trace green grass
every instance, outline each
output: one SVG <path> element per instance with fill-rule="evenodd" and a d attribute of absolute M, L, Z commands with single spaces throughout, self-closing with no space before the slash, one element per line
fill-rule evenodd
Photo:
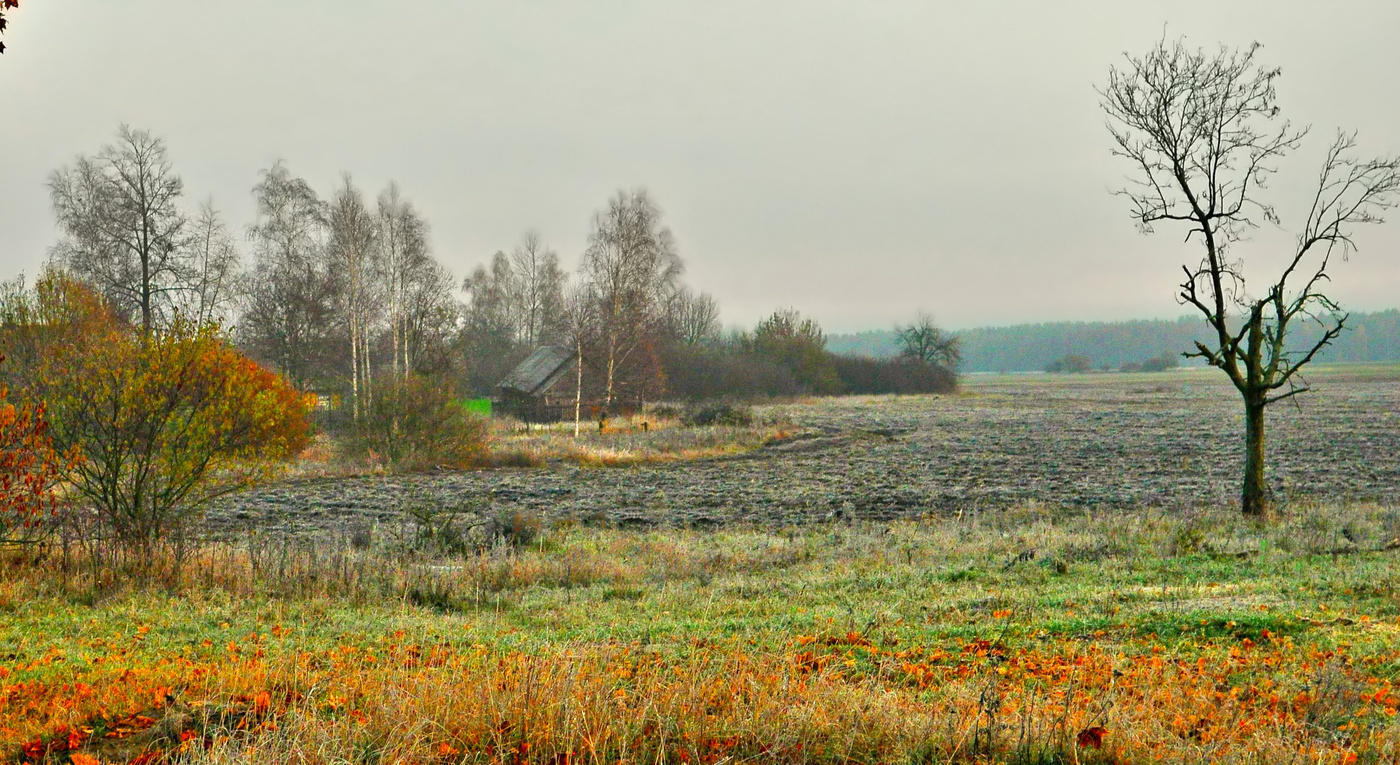
<path fill-rule="evenodd" d="M 568 526 L 545 529 L 529 547 L 498 547 L 462 557 L 439 558 L 401 550 L 264 550 L 263 569 L 255 575 L 237 546 L 204 550 L 172 577 L 168 571 L 138 580 L 129 572 L 78 567 L 64 576 L 52 558 L 36 566 L 15 556 L 5 562 L 0 586 L 0 684 L 109 682 L 115 666 L 158 667 L 174 658 L 220 666 L 256 646 L 266 662 L 291 661 L 303 654 L 333 654 L 347 646 L 380 650 L 398 634 L 414 642 L 509 655 L 549 656 L 590 647 L 633 646 L 672 662 L 694 661 L 698 645 L 720 645 L 759 656 L 786 656 L 801 639 L 856 634 L 876 644 L 957 655 L 976 640 L 991 641 L 1016 655 L 1091 649 L 1122 657 L 1219 658 L 1246 639 L 1290 638 L 1307 651 L 1342 650 L 1373 679 L 1400 679 L 1400 551 L 1383 549 L 1400 531 L 1400 513 L 1383 507 L 1323 508 L 1262 527 L 1223 511 L 1182 519 L 1167 511 L 1088 515 L 1027 508 L 964 517 L 778 529 L 742 528 L 634 531 Z M 840 656 L 848 677 L 890 683 L 891 659 L 854 650 Z M 8 718 L 0 706 L 0 749 L 36 733 L 34 720 Z M 1357 541 L 1340 548 L 1325 530 L 1345 524 Z M 1278 676 L 1270 680 L 1306 688 L 1307 678 Z"/>

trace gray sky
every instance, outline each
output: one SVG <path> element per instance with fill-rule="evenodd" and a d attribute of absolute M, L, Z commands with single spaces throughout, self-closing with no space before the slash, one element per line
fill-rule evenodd
<path fill-rule="evenodd" d="M 256 173 L 280 157 L 327 195 L 345 170 L 372 196 L 394 178 L 431 221 L 436 255 L 459 277 L 534 226 L 573 269 L 594 213 L 618 187 L 646 186 L 665 209 L 695 287 L 716 295 L 727 323 L 749 324 L 779 305 L 792 305 L 835 331 L 888 327 L 924 308 L 949 327 L 1066 319 L 1109 319 L 1182 315 L 1173 298 L 1180 263 L 1199 257 L 1177 232 L 1137 235 L 1123 201 L 1109 196 L 1128 169 L 1111 157 L 1094 89 L 1123 51 L 1142 52 L 1164 32 L 1202 45 L 1264 43 L 1262 62 L 1283 67 L 1279 95 L 1286 114 L 1316 132 L 1272 186 L 1287 228 L 1306 201 L 1321 153 L 1337 126 L 1359 130 L 1362 149 L 1375 155 L 1400 152 L 1399 46 L 1400 2 L 963 2 L 776 0 L 500 0 L 493 2 L 314 0 L 122 0 L 27 0 L 12 15 L 0 75 L 0 279 L 36 270 L 55 237 L 44 180 L 53 169 L 102 146 L 123 121 L 165 137 L 192 206 L 209 195 L 240 233 L 250 221 Z M 1362 232 L 1360 253 L 1336 269 L 1333 293 L 1349 308 L 1368 310 L 1400 306 L 1400 218 Z M 1264 232 L 1236 252 L 1265 269 L 1292 241 L 1288 232 Z"/>

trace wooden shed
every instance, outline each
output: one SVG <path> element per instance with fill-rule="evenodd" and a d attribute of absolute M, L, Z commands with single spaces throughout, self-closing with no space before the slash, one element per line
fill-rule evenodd
<path fill-rule="evenodd" d="M 556 396 L 551 393 L 552 389 L 574 369 L 576 355 L 572 349 L 563 346 L 550 345 L 539 347 L 497 384 L 495 391 L 498 409 L 527 422 L 544 422 L 562 419 L 566 408 L 571 411 L 574 391 L 570 389 L 566 394 Z"/>

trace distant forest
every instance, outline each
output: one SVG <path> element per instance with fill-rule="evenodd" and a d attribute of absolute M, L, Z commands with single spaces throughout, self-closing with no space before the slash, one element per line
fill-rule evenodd
<path fill-rule="evenodd" d="M 978 328 L 956 332 L 962 342 L 961 372 L 1012 372 L 1045 370 L 1051 363 L 1068 356 L 1087 356 L 1093 369 L 1119 369 L 1165 353 L 1179 353 L 1192 347 L 1197 339 L 1206 340 L 1207 326 L 1197 317 L 1184 317 L 1174 320 L 1139 320 L 1116 322 L 1061 322 Z M 1393 309 L 1370 313 L 1352 312 L 1343 335 L 1317 356 L 1320 363 L 1400 361 L 1400 310 Z M 899 350 L 894 329 L 828 335 L 828 350 L 838 354 L 884 357 L 895 356 Z M 1319 338 L 1316 328 L 1300 324 L 1288 334 L 1288 346 L 1305 350 Z M 1200 363 L 1195 360 L 1183 360 L 1183 364 Z"/>

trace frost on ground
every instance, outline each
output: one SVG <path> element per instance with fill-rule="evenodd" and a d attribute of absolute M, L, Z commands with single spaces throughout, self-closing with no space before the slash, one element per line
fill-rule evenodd
<path fill-rule="evenodd" d="M 797 424 L 795 438 L 741 455 L 660 465 L 613 468 L 549 467 L 306 480 L 263 487 L 227 498 L 209 513 L 211 530 L 228 533 L 251 527 L 266 532 L 345 532 L 397 517 L 407 505 L 509 512 L 528 509 L 546 518 L 637 525 L 712 525 L 738 522 L 788 524 L 838 517 L 884 519 L 928 513 L 962 513 L 1026 503 L 1073 509 L 1160 508 L 1168 510 L 1233 504 L 1242 464 L 1243 425 L 1240 400 L 1222 377 L 1203 369 L 1153 375 L 1001 376 L 969 379 L 960 394 L 944 396 L 835 398 L 766 407 L 766 413 Z M 1273 407 L 1268 421 L 1269 477 L 1283 509 L 1313 500 L 1393 503 L 1400 500 L 1400 373 L 1345 370 L 1315 374 L 1312 392 Z"/>

